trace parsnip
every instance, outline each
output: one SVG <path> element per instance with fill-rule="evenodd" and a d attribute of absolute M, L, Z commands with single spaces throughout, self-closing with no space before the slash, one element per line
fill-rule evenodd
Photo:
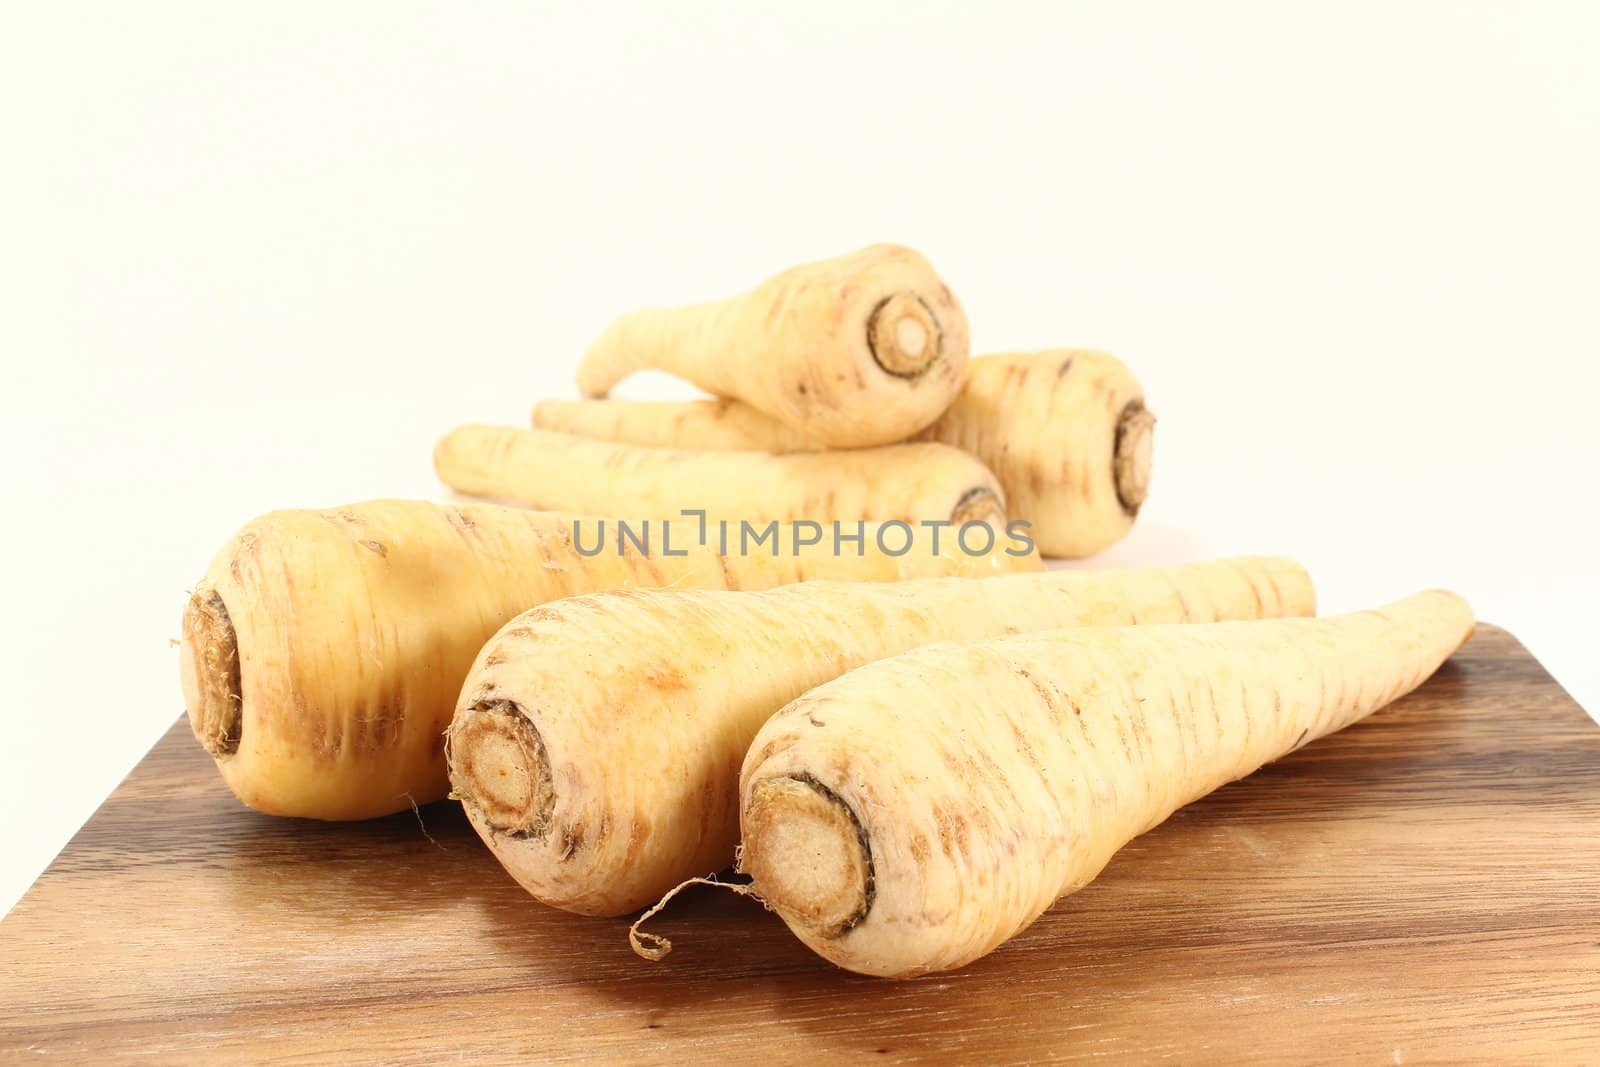
<path fill-rule="evenodd" d="M 1056 350 L 983 356 L 970 362 L 966 385 L 951 407 L 916 439 L 953 445 L 972 453 L 994 472 L 1006 496 L 1008 514 L 1032 524 L 1032 537 L 1046 556 L 1081 557 L 1100 551 L 1126 534 L 1145 498 L 1150 474 L 1154 419 L 1144 405 L 1142 388 L 1127 367 L 1110 355 L 1086 350 Z M 680 402 L 632 402 L 608 400 L 545 401 L 534 407 L 533 423 L 540 428 L 652 447 L 800 452 L 824 449 L 823 441 L 734 400 L 710 399 Z"/>
<path fill-rule="evenodd" d="M 719 396 L 736 397 L 781 422 L 836 448 L 890 444 L 920 431 L 941 414 L 960 390 L 968 355 L 968 326 L 960 304 L 924 258 L 906 247 L 876 245 L 845 256 L 795 267 L 767 280 L 750 293 L 713 303 L 631 313 L 614 322 L 586 353 L 578 370 L 578 387 L 587 396 L 603 396 L 629 373 L 648 368 L 672 372 Z"/>
<path fill-rule="evenodd" d="M 1039 567 L 1038 558 L 1016 558 L 999 549 L 979 558 L 945 548 L 938 556 L 924 539 L 898 559 L 882 554 L 868 535 L 861 557 L 818 544 L 795 555 L 789 530 L 780 531 L 778 554 L 723 555 L 699 544 L 696 523 L 671 526 L 672 556 L 658 538 L 649 557 L 617 538 L 599 554 L 586 555 L 575 547 L 573 517 L 489 506 L 447 507 L 411 501 L 378 501 L 325 511 L 279 511 L 246 525 L 219 553 L 191 598 L 183 618 L 182 683 L 191 724 L 237 796 L 252 807 L 275 814 L 339 820 L 381 815 L 442 797 L 447 783 L 442 737 L 473 657 L 499 626 L 528 607 L 571 594 L 623 587 L 763 588 L 813 577 L 882 580 L 931 575 L 975 575 Z M 597 520 L 585 519 L 584 546 L 595 548 Z"/>
<path fill-rule="evenodd" d="M 758 894 L 807 945 L 841 967 L 870 975 L 905 976 L 959 967 L 986 954 L 1027 926 L 1059 897 L 1087 885 L 1125 842 L 1165 820 L 1176 809 L 1298 747 L 1355 722 L 1419 685 L 1464 641 L 1474 625 L 1469 607 L 1452 594 L 1431 591 L 1374 611 L 1328 619 L 1067 630 L 923 649 L 868 665 L 796 699 L 764 726 L 752 744 L 741 774 L 742 864 Z"/>
<path fill-rule="evenodd" d="M 534 428 L 647 447 L 702 451 L 747 451 L 781 453 L 826 451 L 828 446 L 802 430 L 783 423 L 742 402 L 727 397 L 677 401 L 632 401 L 609 399 L 554 399 L 537 402 L 532 411 L 531 421 Z M 982 360 L 976 360 L 968 367 L 975 368 Z"/>
<path fill-rule="evenodd" d="M 1005 526 L 1004 498 L 993 474 L 971 455 L 944 445 L 925 443 L 844 452 L 777 455 L 748 452 L 697 452 L 622 445 L 547 431 L 470 424 L 451 431 L 437 445 L 433 462 L 441 480 L 458 491 L 567 511 L 645 517 L 678 515 L 684 509 L 703 509 L 711 521 L 817 521 L 987 522 L 998 528 Z"/>
<path fill-rule="evenodd" d="M 647 592 L 579 597 L 546 605 L 518 616 L 484 646 L 461 692 L 449 742 L 452 787 L 481 836 L 519 883 L 545 903 L 586 914 L 621 915 L 651 902 L 682 879 L 730 864 L 738 834 L 738 774 L 743 755 L 762 724 L 788 701 L 856 666 L 938 640 L 971 640 L 1025 630 L 1072 625 L 1194 621 L 1310 614 L 1315 608 L 1311 584 L 1303 569 L 1283 559 L 1241 559 L 1162 569 L 1011 575 L 978 580 L 930 579 L 881 585 L 817 582 L 765 592 Z"/>
<path fill-rule="evenodd" d="M 975 371 L 950 409 L 920 438 L 962 448 L 988 464 L 1003 486 L 1013 517 L 1030 521 L 1039 551 L 1048 556 L 1083 557 L 1101 551 L 1128 533 L 1146 497 L 1151 467 L 1154 419 L 1145 406 L 1141 385 L 1124 364 L 1108 354 L 1086 350 L 993 355 L 972 362 Z"/>

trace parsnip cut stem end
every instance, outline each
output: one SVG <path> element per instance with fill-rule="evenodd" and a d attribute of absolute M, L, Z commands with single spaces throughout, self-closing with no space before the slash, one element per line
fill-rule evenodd
<path fill-rule="evenodd" d="M 1008 520 L 1002 499 L 994 491 L 981 486 L 970 490 L 963 495 L 952 512 L 950 520 L 953 526 L 958 527 L 970 522 L 986 523 L 997 528 L 1003 528 Z"/>
<path fill-rule="evenodd" d="M 453 792 L 474 809 L 494 832 L 514 837 L 538 837 L 548 829 L 554 797 L 547 754 L 537 728 L 513 701 L 483 702 L 464 712 L 452 731 L 451 783 Z"/>
<path fill-rule="evenodd" d="M 868 340 L 875 361 L 888 373 L 899 377 L 914 378 L 926 371 L 939 358 L 942 336 L 939 322 L 927 305 L 915 293 L 899 292 L 888 297 L 873 310 L 868 325 Z"/>
<path fill-rule="evenodd" d="M 1136 515 L 1147 495 L 1152 459 L 1153 432 L 1156 420 L 1142 402 L 1137 400 L 1129 403 L 1124 410 L 1117 425 L 1113 457 L 1114 475 L 1118 498 L 1128 515 Z"/>
<path fill-rule="evenodd" d="M 837 937 L 847 932 L 871 910 L 874 883 L 870 849 L 865 831 L 846 803 L 836 793 L 808 775 L 772 777 L 754 786 L 746 828 L 745 867 L 754 884 L 762 886 L 765 902 L 788 922 L 798 924 L 823 937 Z"/>
<path fill-rule="evenodd" d="M 240 665 L 236 634 L 227 607 L 216 592 L 198 591 L 191 596 L 183 617 L 183 651 L 182 680 L 192 731 L 208 753 L 217 758 L 229 756 L 238 750 L 242 733 L 242 695 Z"/>

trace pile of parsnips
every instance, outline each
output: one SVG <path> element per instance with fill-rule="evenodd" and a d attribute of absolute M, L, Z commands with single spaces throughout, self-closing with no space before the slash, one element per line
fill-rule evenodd
<path fill-rule="evenodd" d="M 737 864 L 743 883 L 819 954 L 850 970 L 892 977 L 958 967 L 988 953 L 1097 874 L 1120 846 L 1195 798 L 1376 710 L 1422 683 L 1472 631 L 1471 610 L 1452 593 L 1426 592 L 1375 611 L 1315 621 L 1311 580 L 1292 561 L 1254 557 L 1148 570 L 1045 572 L 1037 555 L 1088 555 L 1126 533 L 1146 495 L 1153 424 L 1136 379 L 1111 356 L 1067 350 L 968 358 L 968 326 L 957 299 L 919 254 L 877 245 L 838 259 L 794 268 L 729 301 L 623 316 L 579 363 L 580 400 L 540 403 L 531 429 L 464 426 L 439 442 L 435 468 L 451 487 L 555 510 L 388 501 L 267 514 L 244 527 L 215 558 L 183 614 L 182 681 L 193 730 L 242 801 L 271 814 L 327 819 L 372 818 L 454 793 L 491 850 L 534 898 L 580 914 L 628 915 L 690 879 Z M 634 404 L 598 398 L 640 368 L 671 370 L 716 396 L 687 404 Z M 618 538 L 596 553 L 576 536 L 607 519 L 658 520 L 654 546 Z M 706 521 L 783 526 L 753 552 L 704 536 Z M 838 522 L 867 531 L 846 546 L 814 532 Z M 920 536 L 936 527 L 980 537 Z"/>

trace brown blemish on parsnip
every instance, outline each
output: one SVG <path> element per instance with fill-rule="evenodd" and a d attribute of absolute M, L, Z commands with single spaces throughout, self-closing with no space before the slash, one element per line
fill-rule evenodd
<path fill-rule="evenodd" d="M 356 709 L 350 717 L 348 728 L 342 736 L 336 736 L 330 743 L 330 755 L 337 756 L 343 751 L 366 756 L 373 756 L 393 748 L 400 744 L 406 717 L 405 706 L 398 700 L 384 695 L 371 706 Z"/>
<path fill-rule="evenodd" d="M 933 810 L 939 837 L 941 849 L 947 857 L 954 859 L 958 856 L 965 856 L 969 847 L 970 829 L 965 817 L 938 804 L 934 804 Z"/>
<path fill-rule="evenodd" d="M 687 691 L 693 687 L 682 669 L 672 664 L 671 659 L 664 658 L 646 667 L 642 674 L 642 680 L 647 687 L 661 694 Z"/>
<path fill-rule="evenodd" d="M 1057 695 L 1040 682 L 1035 676 L 1025 669 L 1017 668 L 1016 673 L 1030 684 L 1039 695 L 1052 719 L 1058 721 L 1060 717 L 1060 710 L 1057 700 Z"/>

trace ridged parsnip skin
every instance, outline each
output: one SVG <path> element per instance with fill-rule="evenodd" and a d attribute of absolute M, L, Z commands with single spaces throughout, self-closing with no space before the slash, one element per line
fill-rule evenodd
<path fill-rule="evenodd" d="M 1374 611 L 1325 619 L 1062 630 L 960 645 L 937 645 L 873 663 L 806 693 L 766 723 L 752 744 L 741 775 L 742 866 L 760 895 L 807 945 L 839 966 L 868 975 L 903 976 L 957 968 L 984 955 L 1031 923 L 1059 897 L 1087 885 L 1126 842 L 1163 821 L 1178 808 L 1303 745 L 1357 721 L 1419 685 L 1466 639 L 1474 625 L 1469 607 L 1452 593 L 1428 592 Z"/>
<path fill-rule="evenodd" d="M 534 405 L 531 421 L 535 428 L 648 447 L 694 450 L 749 451 L 776 453 L 825 451 L 827 446 L 804 432 L 781 422 L 740 401 L 723 397 L 681 401 L 632 401 L 605 399 L 545 400 Z"/>
<path fill-rule="evenodd" d="M 1147 491 L 1154 420 L 1145 408 L 1142 388 L 1129 369 L 1113 356 L 1095 351 L 1061 349 L 982 356 L 971 361 L 964 389 L 946 412 L 915 439 L 953 445 L 972 453 L 996 474 L 1006 496 L 1008 515 L 1032 523 L 1032 536 L 1045 556 L 1084 557 L 1102 550 L 1128 533 Z M 735 400 L 710 399 L 675 402 L 635 402 L 608 400 L 543 401 L 533 409 L 535 426 L 600 439 L 664 448 L 810 452 L 827 447 L 821 441 Z"/>
<path fill-rule="evenodd" d="M 771 714 L 808 690 L 865 663 L 939 640 L 973 640 L 1031 629 L 1090 624 L 1193 622 L 1312 614 L 1315 601 L 1309 577 L 1287 560 L 1247 558 L 1160 569 L 1009 575 L 978 580 L 930 579 L 881 585 L 817 582 L 765 592 L 644 592 L 580 597 L 547 605 L 517 617 L 486 644 L 464 686 L 449 736 L 452 783 L 477 831 L 519 883 L 545 903 L 585 914 L 618 916 L 653 902 L 676 883 L 731 864 L 738 835 L 738 774 L 750 742 Z"/>
<path fill-rule="evenodd" d="M 925 258 L 910 249 L 882 243 L 845 256 L 795 267 L 773 277 L 748 293 L 718 302 L 630 313 L 615 321 L 587 351 L 578 370 L 578 386 L 585 396 L 603 396 L 630 373 L 647 368 L 671 372 L 718 396 L 734 397 L 832 447 L 849 448 L 889 444 L 915 434 L 939 417 L 961 388 L 968 355 L 968 328 L 964 310 Z"/>
<path fill-rule="evenodd" d="M 832 453 L 787 454 L 669 450 L 619 444 L 548 431 L 468 424 L 451 431 L 437 445 L 433 460 L 440 479 L 457 491 L 566 511 L 639 517 L 676 517 L 685 509 L 703 509 L 710 520 L 749 521 L 987 521 L 1001 529 L 1005 523 L 1003 494 L 993 474 L 971 455 L 944 445 L 926 443 Z"/>
<path fill-rule="evenodd" d="M 423 502 L 386 500 L 333 509 L 276 511 L 247 524 L 216 556 L 185 611 L 181 671 L 186 704 L 197 736 L 214 756 L 227 783 L 244 803 L 271 814 L 327 819 L 354 819 L 381 815 L 440 798 L 448 788 L 442 737 L 468 671 L 483 642 L 517 613 L 549 600 L 603 589 L 643 587 L 765 588 L 810 578 L 889 580 L 932 575 L 979 575 L 1040 566 L 1036 557 L 934 555 L 922 544 L 902 558 L 885 557 L 868 541 L 865 558 L 833 556 L 830 545 L 791 554 L 723 555 L 697 544 L 697 524 L 673 525 L 676 556 L 619 554 L 613 535 L 602 553 L 587 558 L 573 547 L 573 517 L 490 506 L 445 507 Z M 593 549 L 598 519 L 585 519 L 584 545 Z"/>

